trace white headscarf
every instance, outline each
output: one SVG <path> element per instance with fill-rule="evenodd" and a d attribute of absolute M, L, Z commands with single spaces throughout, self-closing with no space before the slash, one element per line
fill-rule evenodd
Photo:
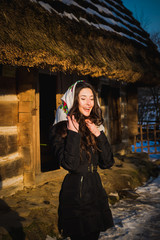
<path fill-rule="evenodd" d="M 56 112 L 55 120 L 53 125 L 57 124 L 57 123 L 62 121 L 67 120 L 67 116 L 69 112 L 73 105 L 74 101 L 75 90 L 77 83 L 82 82 L 84 82 L 84 80 L 80 80 L 76 82 L 68 88 L 68 89 L 62 97 L 62 99 L 61 97 L 62 103 L 58 108 Z M 98 126 L 98 128 L 101 132 L 103 130 L 104 132 L 104 127 L 104 126 L 102 125 Z M 98 98 L 97 100 L 98 104 L 99 104 Z"/>

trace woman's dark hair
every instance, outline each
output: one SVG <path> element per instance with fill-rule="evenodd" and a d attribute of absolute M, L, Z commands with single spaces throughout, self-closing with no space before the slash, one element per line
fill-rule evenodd
<path fill-rule="evenodd" d="M 81 135 L 81 153 L 83 149 L 84 150 L 86 151 L 88 160 L 90 163 L 91 157 L 90 149 L 91 147 L 93 151 L 95 151 L 99 150 L 97 146 L 96 139 L 95 137 L 90 131 L 87 127 L 85 121 L 86 118 L 91 120 L 95 125 L 99 126 L 104 123 L 103 122 L 102 112 L 100 107 L 97 101 L 97 97 L 94 88 L 89 83 L 83 82 L 78 82 L 75 89 L 74 101 L 73 105 L 69 112 L 70 117 L 71 116 L 74 115 L 75 118 L 79 124 L 79 132 Z M 79 94 L 82 89 L 84 89 L 85 88 L 89 88 L 92 90 L 94 98 L 94 105 L 91 112 L 89 117 L 85 117 L 79 110 Z"/>

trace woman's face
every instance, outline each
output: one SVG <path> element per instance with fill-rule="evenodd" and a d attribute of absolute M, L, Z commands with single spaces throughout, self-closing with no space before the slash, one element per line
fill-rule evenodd
<path fill-rule="evenodd" d="M 88 117 L 90 114 L 94 105 L 94 96 L 92 90 L 89 88 L 83 88 L 79 93 L 78 99 L 79 101 L 79 110 L 84 116 Z"/>

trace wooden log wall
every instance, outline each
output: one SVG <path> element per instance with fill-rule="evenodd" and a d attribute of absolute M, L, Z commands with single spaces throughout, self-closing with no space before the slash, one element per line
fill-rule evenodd
<path fill-rule="evenodd" d="M 37 104 L 39 104 L 38 93 L 36 90 L 38 79 L 38 72 L 34 70 L 29 71 L 25 68 L 18 69 L 11 67 L 3 66 L 4 71 L 0 77 L 0 147 L 0 196 L 9 195 L 26 186 L 34 185 L 35 181 L 35 175 L 40 172 L 40 144 L 38 143 L 39 135 L 39 108 Z"/>
<path fill-rule="evenodd" d="M 0 197 L 4 195 L 10 194 L 13 192 L 23 188 L 23 160 L 21 155 L 19 151 L 18 138 L 18 105 L 19 101 L 18 101 L 16 85 L 15 69 L 8 67 L 8 72 L 10 75 L 6 76 L 5 71 L 7 71 L 7 67 L 4 67 L 4 71 L 0 77 Z M 12 69 L 12 75 L 10 72 Z"/>

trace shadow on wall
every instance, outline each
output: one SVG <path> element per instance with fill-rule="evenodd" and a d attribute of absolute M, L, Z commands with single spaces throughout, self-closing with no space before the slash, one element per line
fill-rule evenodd
<path fill-rule="evenodd" d="M 21 221 L 24 221 L 25 219 L 19 216 L 19 214 L 15 211 L 13 211 L 3 199 L 0 199 L 0 240 L 2 236 L 2 240 L 3 238 L 3 234 L 5 237 L 6 233 L 5 234 L 6 230 L 10 236 L 12 240 L 25 240 L 25 234 L 23 230 L 23 227 Z M 2 180 L 0 175 L 0 191 L 2 188 Z M 4 231 L 4 235 L 3 233 Z"/>

